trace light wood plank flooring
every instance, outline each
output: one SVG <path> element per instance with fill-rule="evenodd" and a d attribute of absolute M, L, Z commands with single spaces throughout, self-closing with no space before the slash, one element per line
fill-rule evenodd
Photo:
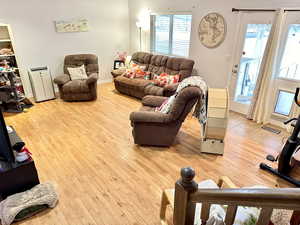
<path fill-rule="evenodd" d="M 200 141 L 200 126 L 195 118 L 188 117 L 183 126 L 174 145 L 170 148 L 141 147 L 134 145 L 131 133 L 129 114 L 140 107 L 140 101 L 120 94 L 116 93 L 112 83 L 98 85 L 99 97 L 97 101 L 91 102 L 67 103 L 59 99 L 37 104 L 26 113 L 10 115 L 6 115 L 7 124 L 13 125 L 32 152 L 35 159 L 40 178 L 42 182 L 50 181 L 56 184 L 60 195 L 60 200 L 57 207 L 18 224 L 31 225 L 138 225 L 143 224 L 152 225 L 159 224 L 159 216 L 160 198 L 162 189 L 173 187 L 175 182 L 179 177 L 179 171 L 181 167 L 192 166 L 197 172 L 197 181 L 210 178 L 217 180 L 218 176 L 225 175 L 229 177 L 239 186 L 249 186 L 257 184 L 268 185 L 274 187 L 277 183 L 282 187 L 288 187 L 287 183 L 280 181 L 273 176 L 259 169 L 259 163 L 264 160 L 266 154 L 277 152 L 281 149 L 282 135 L 275 135 L 261 129 L 259 125 L 248 121 L 238 114 L 231 113 L 226 141 L 226 147 L 224 156 L 218 156 L 199 153 Z"/>

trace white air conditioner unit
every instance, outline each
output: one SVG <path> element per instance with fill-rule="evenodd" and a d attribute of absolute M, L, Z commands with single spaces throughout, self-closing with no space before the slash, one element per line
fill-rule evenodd
<path fill-rule="evenodd" d="M 33 93 L 34 94 L 35 102 L 40 102 L 48 100 L 55 99 L 55 94 L 52 79 L 49 68 L 47 67 L 38 67 L 36 68 L 32 68 L 28 71 Z"/>

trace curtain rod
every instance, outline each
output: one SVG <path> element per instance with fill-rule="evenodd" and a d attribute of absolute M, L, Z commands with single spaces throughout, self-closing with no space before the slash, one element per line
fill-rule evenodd
<path fill-rule="evenodd" d="M 246 11 L 251 12 L 251 11 L 254 12 L 274 12 L 277 10 L 275 9 L 244 9 L 232 8 L 232 12 Z M 300 9 L 284 9 L 285 13 L 287 11 L 300 11 Z"/>

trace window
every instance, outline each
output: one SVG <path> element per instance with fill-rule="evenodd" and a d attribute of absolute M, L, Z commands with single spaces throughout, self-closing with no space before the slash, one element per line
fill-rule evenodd
<path fill-rule="evenodd" d="M 278 76 L 282 78 L 295 79 L 300 80 L 300 24 L 290 24 L 288 30 L 288 35 L 286 41 L 284 50 L 280 65 Z"/>
<path fill-rule="evenodd" d="M 151 51 L 155 53 L 161 54 L 181 56 L 188 57 L 189 53 L 190 40 L 192 15 L 151 15 Z"/>
<path fill-rule="evenodd" d="M 293 102 L 294 98 L 294 93 L 289 92 L 281 90 L 279 90 L 277 96 L 277 98 L 274 111 L 275 113 L 286 116 L 289 116 Z"/>

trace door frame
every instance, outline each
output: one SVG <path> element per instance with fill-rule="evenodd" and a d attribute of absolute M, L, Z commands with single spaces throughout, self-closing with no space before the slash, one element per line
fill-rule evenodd
<path fill-rule="evenodd" d="M 244 12 L 238 12 L 237 22 L 238 21 L 234 40 L 233 53 L 232 55 L 228 73 L 229 73 L 229 77 L 228 82 L 230 97 L 230 110 L 243 114 L 247 114 L 249 109 L 250 104 L 237 103 L 235 100 L 235 93 L 237 85 L 238 77 L 238 72 L 240 69 L 240 63 L 243 52 L 245 41 L 245 36 L 247 29 L 247 24 L 271 24 L 272 26 L 275 16 L 275 12 L 250 12 L 246 11 Z M 266 20 L 268 22 L 262 22 Z"/>
<path fill-rule="evenodd" d="M 287 14 L 285 18 L 282 33 L 280 39 L 279 47 L 278 52 L 278 56 L 276 60 L 276 64 L 275 69 L 273 75 L 273 80 L 271 85 L 270 94 L 270 103 L 269 107 L 273 110 L 269 112 L 268 121 L 273 124 L 281 127 L 285 129 L 285 125 L 282 122 L 286 120 L 291 116 L 292 112 L 287 116 L 283 115 L 279 115 L 274 112 L 278 91 L 281 90 L 294 93 L 296 88 L 300 86 L 300 79 L 295 79 L 280 77 L 279 78 L 278 73 L 283 56 L 285 52 L 286 44 L 288 37 L 289 25 L 294 24 L 300 24 L 300 17 L 299 12 L 286 12 Z M 294 102 L 291 108 L 293 111 Z"/>

